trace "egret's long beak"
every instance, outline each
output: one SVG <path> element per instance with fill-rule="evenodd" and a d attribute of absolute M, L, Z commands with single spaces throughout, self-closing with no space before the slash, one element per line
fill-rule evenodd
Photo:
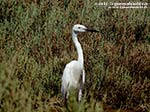
<path fill-rule="evenodd" d="M 91 32 L 100 32 L 94 29 L 86 29 L 86 31 Z"/>

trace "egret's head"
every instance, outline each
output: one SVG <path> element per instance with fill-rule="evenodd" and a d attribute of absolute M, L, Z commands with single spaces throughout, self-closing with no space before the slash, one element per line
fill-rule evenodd
<path fill-rule="evenodd" d="M 76 33 L 83 32 L 88 32 L 86 31 L 93 32 L 99 32 L 97 30 L 89 29 L 83 25 L 79 24 L 75 24 L 77 25 L 74 25 L 72 30 Z"/>
<path fill-rule="evenodd" d="M 75 25 L 74 25 L 72 30 L 76 33 L 82 32 L 86 32 L 87 29 L 88 28 L 83 25 L 77 24 Z"/>

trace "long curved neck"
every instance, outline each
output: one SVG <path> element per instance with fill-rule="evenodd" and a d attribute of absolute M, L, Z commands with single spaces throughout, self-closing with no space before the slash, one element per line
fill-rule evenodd
<path fill-rule="evenodd" d="M 72 38 L 76 48 L 78 55 L 78 60 L 83 66 L 84 61 L 83 54 L 83 49 L 82 51 L 81 45 L 78 40 L 77 35 L 73 30 L 72 32 Z"/>

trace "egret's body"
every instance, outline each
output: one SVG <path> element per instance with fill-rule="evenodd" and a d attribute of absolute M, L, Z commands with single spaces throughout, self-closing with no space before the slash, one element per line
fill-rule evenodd
<path fill-rule="evenodd" d="M 85 77 L 84 64 L 83 51 L 81 47 L 81 45 L 78 40 L 77 35 L 80 32 L 84 32 L 88 31 L 97 32 L 96 30 L 90 30 L 85 27 L 85 26 L 78 24 L 74 25 L 74 26 L 72 30 L 72 38 L 74 43 L 77 50 L 78 55 L 78 59 L 76 60 L 74 60 L 67 64 L 65 67 L 62 78 L 62 84 L 61 91 L 63 95 L 64 100 L 65 99 L 68 98 L 69 94 L 69 92 L 70 88 L 74 88 L 79 90 L 78 98 L 79 102 L 81 100 L 82 92 L 82 88 L 85 82 Z"/>
<path fill-rule="evenodd" d="M 79 61 L 74 61 L 76 60 L 72 61 L 68 64 L 66 66 L 64 70 L 64 71 L 63 75 L 62 80 L 63 85 L 62 83 L 62 89 L 63 97 L 65 98 L 69 96 L 69 91 L 71 87 L 74 88 L 78 88 L 82 89 L 80 84 L 80 79 L 83 74 L 83 67 L 81 67 L 79 63 L 77 62 Z M 78 97 L 80 101 L 80 98 L 81 96 Z M 83 82 L 82 82 L 83 84 L 85 83 Z"/>

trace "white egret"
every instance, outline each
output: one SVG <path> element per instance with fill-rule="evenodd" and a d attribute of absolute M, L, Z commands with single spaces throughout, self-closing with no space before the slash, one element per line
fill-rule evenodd
<path fill-rule="evenodd" d="M 92 29 L 88 29 L 88 28 L 82 25 L 78 24 L 77 24 L 73 26 L 72 31 L 72 39 L 75 45 L 77 51 L 78 57 L 78 59 L 76 60 L 71 61 L 71 62 L 66 65 L 64 71 L 63 70 L 62 82 L 61 91 L 64 99 L 66 100 L 68 98 L 69 94 L 70 87 L 71 88 L 79 89 L 78 90 L 78 99 L 80 102 L 82 95 L 82 89 L 85 82 L 85 77 L 84 62 L 83 51 L 81 47 L 81 45 L 78 40 L 77 35 L 80 32 L 88 32 L 86 31 L 95 32 L 99 32 L 97 31 Z"/>

